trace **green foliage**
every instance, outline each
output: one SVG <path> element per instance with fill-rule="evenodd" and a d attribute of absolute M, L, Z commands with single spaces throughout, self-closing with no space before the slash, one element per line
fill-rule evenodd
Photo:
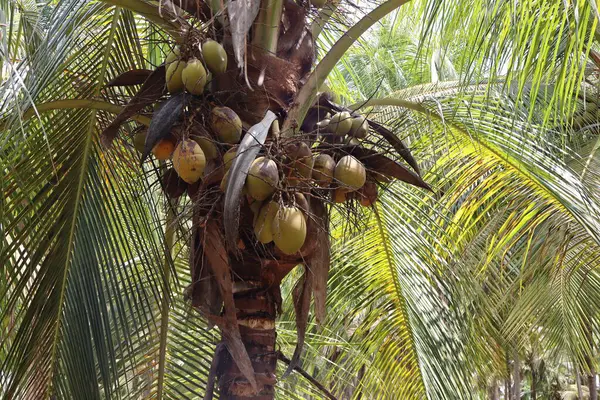
<path fill-rule="evenodd" d="M 358 222 L 333 214 L 333 263 L 329 281 L 328 318 L 320 328 L 311 320 L 302 366 L 340 398 L 469 399 L 475 389 L 485 390 L 489 378 L 505 379 L 508 360 L 517 352 L 537 372 L 545 365 L 538 389 L 546 395 L 567 388 L 565 365 L 586 369 L 585 357 L 595 357 L 586 334 L 590 326 L 597 336 L 600 277 L 595 267 L 600 250 L 598 183 L 596 109 L 589 112 L 595 92 L 583 83 L 588 52 L 598 20 L 591 2 L 528 1 L 517 3 L 480 0 L 443 2 L 434 0 L 413 2 L 377 25 L 343 58 L 329 78 L 330 87 L 348 104 L 375 100 L 363 107 L 370 116 L 383 122 L 407 141 L 435 191 L 434 196 L 398 183 L 390 186 L 375 209 Z M 0 170 L 0 395 L 4 397 L 61 398 L 201 398 L 217 336 L 181 296 L 190 279 L 187 264 L 187 225 L 171 217 L 158 189 L 157 166 L 140 171 L 130 137 L 135 124 L 127 125 L 109 152 L 99 146 L 99 132 L 112 119 L 109 108 L 46 109 L 31 106 L 67 99 L 89 99 L 120 106 L 136 89 L 104 88 L 105 83 L 123 71 L 155 65 L 162 61 L 172 24 L 154 11 L 159 2 L 89 2 L 63 0 L 39 4 L 32 1 L 0 1 L 2 29 Z M 343 1 L 319 38 L 323 55 L 353 22 L 376 5 L 361 1 L 358 8 Z M 292 274 L 284 286 L 284 313 L 278 322 L 279 344 L 290 355 L 296 338 L 290 291 L 299 274 Z M 315 387 L 295 373 L 278 384 L 280 398 L 323 397 Z M 139 8 L 155 24 L 113 4 Z M 165 232 L 175 230 L 174 254 Z M 178 205 L 184 216 L 191 211 L 188 203 Z M 582 117 L 583 123 L 571 125 L 571 117 Z"/>

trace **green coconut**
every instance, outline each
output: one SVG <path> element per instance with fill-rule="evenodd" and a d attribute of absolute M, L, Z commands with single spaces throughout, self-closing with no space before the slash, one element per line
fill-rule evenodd
<path fill-rule="evenodd" d="M 357 138 L 349 136 L 344 141 L 345 144 L 354 146 L 358 146 L 360 145 L 360 141 Z"/>
<path fill-rule="evenodd" d="M 217 158 L 219 153 L 216 145 L 213 140 L 207 137 L 203 136 L 190 136 L 194 141 L 199 144 L 202 149 L 207 160 L 211 160 Z"/>
<path fill-rule="evenodd" d="M 312 177 L 317 185 L 324 188 L 330 185 L 332 181 L 334 176 L 334 172 L 336 164 L 333 158 L 326 154 L 319 154 L 314 160 L 312 172 Z"/>
<path fill-rule="evenodd" d="M 184 87 L 182 77 L 182 73 L 187 64 L 183 61 L 177 61 L 170 64 L 167 68 L 166 72 L 166 76 L 167 88 L 170 93 L 175 93 L 183 91 Z"/>
<path fill-rule="evenodd" d="M 227 170 L 222 179 L 219 187 L 222 192 L 226 192 L 227 185 L 228 181 L 229 173 L 231 171 Z"/>
<path fill-rule="evenodd" d="M 305 217 L 300 209 L 296 207 L 283 207 L 278 210 L 272 222 L 272 228 L 273 240 L 278 249 L 286 255 L 291 255 L 297 253 L 301 248 L 305 242 L 307 229 Z"/>
<path fill-rule="evenodd" d="M 338 182 L 346 189 L 352 190 L 356 190 L 363 186 L 366 180 L 366 171 L 363 164 L 352 156 L 348 155 L 341 158 L 336 165 L 334 172 L 334 179 Z"/>
<path fill-rule="evenodd" d="M 133 138 L 133 143 L 134 147 L 138 152 L 142 153 L 144 152 L 146 136 L 147 136 L 147 132 L 146 130 L 142 130 L 135 134 Z"/>
<path fill-rule="evenodd" d="M 225 50 L 222 45 L 215 41 L 211 40 L 208 40 L 202 44 L 202 52 L 204 60 L 209 70 L 216 75 L 225 72 L 227 68 L 227 54 Z"/>
<path fill-rule="evenodd" d="M 179 59 L 181 55 L 180 48 L 177 46 L 168 54 L 165 60 L 165 64 L 167 67 L 172 63 Z"/>
<path fill-rule="evenodd" d="M 259 242 L 265 244 L 270 243 L 273 239 L 272 224 L 275 216 L 279 210 L 279 203 L 272 201 L 263 204 L 255 218 L 253 226 L 255 234 Z"/>
<path fill-rule="evenodd" d="M 368 133 L 369 127 L 368 121 L 364 116 L 360 116 L 352 119 L 352 126 L 349 135 L 357 138 L 362 139 L 366 137 Z"/>
<path fill-rule="evenodd" d="M 276 163 L 272 160 L 260 156 L 259 158 L 255 159 L 250 168 L 246 179 L 245 186 L 249 195 L 256 200 L 263 201 L 274 193 L 276 187 L 279 181 L 279 172 Z"/>
<path fill-rule="evenodd" d="M 330 130 L 330 119 L 323 119 L 316 124 L 317 129 L 321 132 L 327 133 L 331 133 Z"/>
<path fill-rule="evenodd" d="M 309 204 L 306 198 L 303 193 L 297 192 L 295 194 L 294 192 L 294 197 L 295 205 L 306 215 L 304 216 L 308 215 L 309 209 Z"/>
<path fill-rule="evenodd" d="M 352 126 L 352 118 L 349 112 L 343 111 L 333 115 L 329 123 L 329 128 L 330 132 L 338 136 L 343 136 L 347 134 L 351 130 Z"/>
<path fill-rule="evenodd" d="M 200 61 L 196 59 L 192 59 L 187 62 L 185 67 L 182 72 L 182 81 L 185 87 L 188 92 L 194 95 L 200 95 L 203 93 L 205 86 L 207 82 L 207 74 L 206 70 Z"/>
<path fill-rule="evenodd" d="M 186 139 L 179 143 L 173 154 L 173 167 L 181 178 L 181 179 L 190 184 L 194 183 L 202 177 L 206 163 L 206 158 L 199 144 L 192 140 Z"/>
<path fill-rule="evenodd" d="M 239 143 L 242 132 L 242 122 L 238 115 L 231 109 L 227 107 L 216 107 L 211 110 L 210 119 L 210 124 L 212 129 L 219 137 L 223 142 L 232 144 Z"/>
<path fill-rule="evenodd" d="M 223 155 L 223 161 L 225 170 L 228 171 L 231 166 L 233 162 L 233 161 L 237 155 L 237 146 L 235 146 L 231 148 Z"/>

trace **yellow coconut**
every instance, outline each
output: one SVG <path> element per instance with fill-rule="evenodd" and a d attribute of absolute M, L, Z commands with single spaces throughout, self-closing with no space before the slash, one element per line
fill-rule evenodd
<path fill-rule="evenodd" d="M 165 64 L 167 67 L 172 63 L 180 58 L 181 55 L 180 48 L 177 46 L 168 54 L 165 60 Z"/>
<path fill-rule="evenodd" d="M 338 136 L 343 136 L 347 134 L 351 130 L 352 126 L 352 118 L 349 112 L 343 111 L 345 112 L 341 112 L 334 114 L 329 123 L 329 130 L 333 133 Z"/>
<path fill-rule="evenodd" d="M 252 164 L 250 168 L 246 179 L 245 186 L 249 195 L 255 199 L 260 201 L 264 200 L 274 193 L 276 187 L 279 181 L 279 172 L 276 164 L 273 160 L 267 159 L 264 157 L 258 157 Z"/>
<path fill-rule="evenodd" d="M 170 158 L 175 148 L 175 145 L 173 140 L 169 138 L 165 138 L 167 139 L 163 139 L 156 144 L 152 150 L 153 155 L 159 160 L 166 160 Z"/>
<path fill-rule="evenodd" d="M 238 115 L 231 109 L 227 107 L 216 107 L 211 110 L 210 123 L 212 129 L 219 137 L 223 142 L 232 144 L 239 143 L 242 132 L 242 123 Z"/>
<path fill-rule="evenodd" d="M 211 40 L 208 40 L 202 44 L 202 52 L 204 60 L 209 70 L 216 75 L 225 72 L 227 68 L 227 55 L 222 45 L 215 41 Z"/>
<path fill-rule="evenodd" d="M 223 161 L 225 170 L 228 171 L 231 166 L 233 162 L 233 161 L 237 155 L 237 146 L 235 146 L 231 148 L 223 155 Z"/>
<path fill-rule="evenodd" d="M 134 147 L 138 152 L 143 153 L 144 151 L 147 132 L 146 130 L 142 130 L 134 135 L 133 141 Z"/>
<path fill-rule="evenodd" d="M 312 177 L 317 185 L 324 188 L 330 185 L 333 179 L 336 164 L 333 158 L 326 154 L 319 154 L 314 160 L 313 168 L 312 173 Z"/>
<path fill-rule="evenodd" d="M 352 126 L 349 135 L 357 138 L 362 139 L 366 137 L 369 129 L 368 121 L 364 116 L 360 116 L 352 119 Z"/>
<path fill-rule="evenodd" d="M 335 180 L 346 189 L 351 190 L 356 190 L 363 186 L 366 180 L 366 171 L 362 163 L 352 156 L 348 155 L 341 158 L 338 162 L 335 168 L 334 175 Z"/>
<path fill-rule="evenodd" d="M 285 254 L 290 255 L 297 253 L 301 248 L 305 242 L 307 229 L 305 217 L 299 208 L 295 207 L 283 207 L 278 210 L 272 222 L 272 228 L 273 240 L 278 249 Z"/>
<path fill-rule="evenodd" d="M 173 154 L 173 167 L 184 181 L 191 184 L 197 181 L 202 177 L 206 163 L 206 158 L 199 144 L 192 140 L 187 139 L 180 142 Z"/>
<path fill-rule="evenodd" d="M 187 91 L 192 94 L 196 95 L 200 95 L 203 93 L 207 80 L 207 73 L 204 67 L 200 61 L 196 59 L 192 59 L 187 62 L 185 67 L 182 72 L 182 81 Z"/>
<path fill-rule="evenodd" d="M 199 144 L 207 160 L 215 159 L 219 155 L 218 150 L 214 141 L 207 137 L 203 136 L 191 136 L 191 138 Z"/>
<path fill-rule="evenodd" d="M 170 93 L 176 93 L 182 91 L 184 88 L 182 77 L 182 72 L 186 66 L 186 62 L 182 61 L 175 61 L 168 66 L 166 72 L 166 76 L 167 88 Z"/>
<path fill-rule="evenodd" d="M 279 203 L 272 201 L 271 201 L 263 205 L 262 206 L 255 219 L 253 224 L 254 232 L 259 242 L 265 244 L 270 243 L 273 239 L 273 235 L 272 226 L 273 220 L 279 209 Z"/>

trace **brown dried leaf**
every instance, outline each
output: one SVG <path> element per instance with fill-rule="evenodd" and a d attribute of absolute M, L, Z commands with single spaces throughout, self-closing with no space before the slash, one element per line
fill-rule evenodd
<path fill-rule="evenodd" d="M 145 107 L 153 104 L 166 93 L 166 87 L 165 66 L 161 65 L 148 77 L 140 89 L 136 94 L 117 116 L 109 126 L 105 128 L 101 135 L 101 142 L 106 148 L 110 148 L 113 140 L 117 137 L 120 126 L 126 121 Z"/>
<path fill-rule="evenodd" d="M 306 259 L 306 264 L 307 268 L 313 276 L 313 291 L 315 307 L 315 314 L 317 323 L 320 324 L 325 320 L 326 314 L 326 304 L 327 282 L 330 265 L 330 248 L 328 226 L 328 219 L 327 210 L 324 204 L 320 201 L 313 201 L 312 208 L 312 218 L 316 220 L 319 224 L 320 228 L 315 234 L 319 244 L 311 254 Z"/>
<path fill-rule="evenodd" d="M 265 141 L 271 125 L 276 118 L 275 114 L 269 109 L 262 121 L 250 128 L 242 140 L 237 151 L 237 155 L 231 165 L 227 185 L 224 206 L 224 225 L 227 247 L 233 254 L 240 250 L 237 249 L 239 230 L 240 206 L 240 199 L 242 191 L 248 171 L 251 165 Z"/>
<path fill-rule="evenodd" d="M 244 66 L 244 59 L 247 39 L 247 35 L 253 23 L 257 16 L 260 9 L 260 0 L 229 0 L 227 3 L 227 7 L 228 11 L 234 51 L 238 67 L 243 70 Z"/>
<path fill-rule="evenodd" d="M 282 377 L 282 380 L 289 375 L 299 363 L 300 357 L 303 349 L 305 338 L 305 334 L 308 321 L 308 316 L 310 308 L 310 303 L 313 281 L 313 274 L 306 268 L 302 277 L 297 283 L 293 290 L 293 295 L 297 333 L 297 344 L 293 356 L 289 365 Z"/>
<path fill-rule="evenodd" d="M 219 285 L 220 292 L 224 302 L 225 317 L 223 322 L 223 326 L 220 326 L 228 350 L 241 372 L 251 385 L 257 394 L 260 390 L 255 377 L 255 373 L 246 349 L 242 341 L 236 314 L 236 310 L 233 295 L 233 286 L 229 264 L 229 260 L 222 235 L 216 222 L 210 221 L 207 225 L 204 240 L 204 247 L 205 253 L 208 258 L 212 271 Z"/>
<path fill-rule="evenodd" d="M 131 86 L 143 84 L 149 77 L 153 72 L 152 70 L 144 69 L 134 69 L 125 72 L 119 75 L 109 82 L 105 87 L 126 86 Z"/>

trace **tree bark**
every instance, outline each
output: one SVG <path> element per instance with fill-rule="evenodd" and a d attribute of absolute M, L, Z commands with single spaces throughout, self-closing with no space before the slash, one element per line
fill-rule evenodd
<path fill-rule="evenodd" d="M 513 393 L 514 397 L 514 400 L 520 400 L 521 388 L 520 367 L 520 363 L 519 356 L 517 350 L 515 350 L 514 353 L 513 374 L 514 388 Z"/>
<path fill-rule="evenodd" d="M 587 383 L 589 388 L 590 400 L 598 400 L 598 393 L 596 383 L 596 373 L 594 363 L 590 356 L 586 354 L 585 361 L 588 367 L 589 373 L 587 377 Z M 590 351 L 593 355 L 594 350 L 593 335 L 591 323 L 588 322 L 586 326 L 586 333 L 587 337 L 590 347 Z"/>
<path fill-rule="evenodd" d="M 499 400 L 499 388 L 497 380 L 494 378 L 490 384 L 488 388 L 488 400 Z"/>
<path fill-rule="evenodd" d="M 531 398 L 532 400 L 536 400 L 537 398 L 537 393 L 536 389 L 537 381 L 537 373 L 535 370 L 533 363 L 532 362 L 531 369 Z"/>
<path fill-rule="evenodd" d="M 578 368 L 575 369 L 576 379 L 577 391 L 578 395 L 578 399 L 582 399 L 583 397 L 583 392 L 582 388 L 581 375 L 579 372 Z"/>
<path fill-rule="evenodd" d="M 276 381 L 276 373 L 277 355 L 275 349 L 276 338 L 275 323 L 277 304 L 271 290 L 258 281 L 236 282 L 236 284 L 244 288 L 235 292 L 234 297 L 241 337 L 252 363 L 255 373 L 260 392 L 255 394 L 250 384 L 243 376 L 228 351 L 222 351 L 218 362 L 217 375 L 219 379 L 220 399 L 225 400 L 270 400 L 274 398 L 274 388 Z"/>

